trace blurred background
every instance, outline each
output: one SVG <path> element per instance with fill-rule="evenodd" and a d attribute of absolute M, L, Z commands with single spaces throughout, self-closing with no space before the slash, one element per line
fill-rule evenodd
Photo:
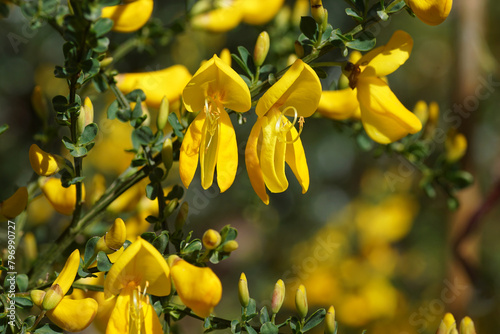
<path fill-rule="evenodd" d="M 217 316 L 238 317 L 237 281 L 242 271 L 247 275 L 251 295 L 260 307 L 269 305 L 275 282 L 281 278 L 287 287 L 286 309 L 277 321 L 294 312 L 294 293 L 300 283 L 305 285 L 311 310 L 332 305 L 336 308 L 340 333 L 360 333 L 363 328 L 372 333 L 434 333 L 445 312 L 452 312 L 458 321 L 467 314 L 475 321 L 478 333 L 496 333 L 500 327 L 500 224 L 500 151 L 499 76 L 500 29 L 497 20 L 500 15 L 500 2 L 491 0 L 455 0 L 450 16 L 440 26 L 430 27 L 404 11 L 371 28 L 379 46 L 385 44 L 395 30 L 404 29 L 414 38 L 414 47 L 410 59 L 388 78 L 391 89 L 410 111 L 417 101 L 437 102 L 440 108 L 440 127 L 446 131 L 452 126 L 467 137 L 468 148 L 461 167 L 474 175 L 476 183 L 458 194 L 461 206 L 455 213 L 448 210 L 445 194 L 438 192 L 436 199 L 429 199 L 417 185 L 422 175 L 398 155 L 377 154 L 377 145 L 368 151 L 360 147 L 350 131 L 337 122 L 317 117 L 308 119 L 301 137 L 305 150 L 311 176 L 310 190 L 302 196 L 300 187 L 291 173 L 289 190 L 281 194 L 271 194 L 269 206 L 264 205 L 252 190 L 244 165 L 244 144 L 255 119 L 253 110 L 245 115 L 248 123 L 240 125 L 233 119 L 241 149 L 238 175 L 232 187 L 221 195 L 216 187 L 203 191 L 197 176 L 185 194 L 191 208 L 186 229 L 193 229 L 197 238 L 208 228 L 220 229 L 228 224 L 238 229 L 240 248 L 227 260 L 212 268 L 223 279 L 223 300 L 216 309 Z M 12 8 L 9 17 L 1 20 L 0 57 L 0 125 L 8 123 L 9 129 L 0 136 L 0 201 L 33 178 L 28 158 L 28 149 L 35 140 L 48 140 L 39 136 L 53 123 L 49 115 L 44 121 L 35 112 L 30 101 L 34 85 L 41 85 L 48 102 L 54 95 L 67 94 L 66 82 L 53 77 L 54 66 L 63 64 L 62 38 L 47 25 L 33 31 L 18 8 Z M 288 1 L 274 20 L 263 26 L 241 25 L 225 34 L 193 30 L 188 26 L 178 36 L 170 36 L 142 50 L 134 50 L 116 64 L 118 72 L 141 72 L 161 69 L 176 64 L 183 64 L 194 74 L 201 61 L 226 48 L 235 54 L 237 46 L 242 45 L 252 52 L 256 38 L 263 29 L 271 35 L 271 52 L 267 62 L 283 69 L 299 33 L 297 16 L 304 15 L 294 1 Z M 122 150 L 130 147 L 130 129 L 116 121 L 106 120 L 106 108 L 113 99 L 111 94 L 99 95 L 91 88 L 84 92 L 92 98 L 100 131 L 96 146 L 84 163 L 87 187 L 91 187 L 91 177 L 97 170 L 104 174 L 108 183 L 128 166 L 132 157 Z M 70 219 L 51 211 L 42 197 L 30 204 L 27 229 L 34 232 L 40 250 Z M 180 1 L 156 1 L 153 16 L 158 23 L 166 25 L 182 17 L 185 4 Z M 356 25 L 345 13 L 346 1 L 324 0 L 323 4 L 329 13 L 329 23 L 345 32 Z M 121 206 L 100 220 L 109 224 L 117 215 L 144 227 L 144 216 Z M 190 333 L 201 332 L 201 322 L 185 319 L 178 324 Z M 340 72 L 333 68 L 322 82 L 324 89 L 335 86 Z M 111 33 L 111 50 L 130 36 Z M 335 50 L 318 61 L 344 60 Z M 59 141 L 47 141 L 53 152 L 63 152 Z M 181 182 L 176 175 L 170 175 L 169 185 Z M 458 238 L 463 239 L 455 252 L 453 246 Z M 467 228 L 471 231 L 464 238 L 460 237 Z M 442 143 L 436 143 L 436 151 L 442 150 Z"/>

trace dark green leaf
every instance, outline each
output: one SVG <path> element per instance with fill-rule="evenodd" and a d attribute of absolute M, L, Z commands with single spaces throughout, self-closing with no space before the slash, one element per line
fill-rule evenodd
<path fill-rule="evenodd" d="M 278 327 L 270 322 L 266 322 L 261 326 L 260 331 L 261 334 L 278 334 L 279 330 Z"/>
<path fill-rule="evenodd" d="M 112 264 L 107 256 L 104 252 L 100 251 L 97 255 L 97 259 L 96 257 L 97 263 L 97 268 L 99 271 L 106 272 L 110 270 L 112 265 Z"/>
<path fill-rule="evenodd" d="M 50 324 L 45 324 L 44 326 L 37 329 L 36 329 L 34 333 L 37 334 L 53 334 L 62 333 L 64 332 L 54 325 Z"/>
<path fill-rule="evenodd" d="M 155 238 L 157 237 L 155 233 L 153 232 L 146 232 L 142 234 L 141 237 L 142 238 L 148 242 L 152 244 Z"/>
<path fill-rule="evenodd" d="M 469 173 L 465 171 L 454 171 L 456 172 L 449 173 L 446 175 L 448 180 L 452 182 L 457 189 L 462 189 L 467 187 L 471 185 L 474 181 L 474 177 Z"/>
<path fill-rule="evenodd" d="M 220 232 L 222 242 L 226 242 L 227 241 L 236 239 L 238 233 L 237 230 L 229 225 L 225 225 Z"/>
<path fill-rule="evenodd" d="M 266 306 L 264 306 L 260 311 L 260 321 L 262 325 L 270 321 L 268 311 Z"/>
<path fill-rule="evenodd" d="M 352 17 L 356 20 L 360 22 L 364 20 L 363 19 L 356 11 L 351 8 L 346 8 L 345 11 L 347 15 Z"/>
<path fill-rule="evenodd" d="M 170 113 L 168 117 L 168 121 L 169 123 L 172 127 L 176 136 L 180 139 L 182 139 L 184 136 L 183 131 L 182 133 L 183 128 L 178 119 L 176 114 L 174 113 Z"/>
<path fill-rule="evenodd" d="M 28 309 L 32 307 L 33 307 L 33 303 L 30 299 L 22 297 L 15 297 L 13 298 L 17 307 Z"/>
<path fill-rule="evenodd" d="M 192 253 L 196 251 L 200 251 L 202 248 L 202 244 L 200 240 L 198 239 L 196 239 L 194 240 L 188 244 L 186 246 L 181 252 L 183 254 L 187 254 Z"/>
<path fill-rule="evenodd" d="M 274 66 L 270 64 L 265 64 L 267 65 L 263 65 L 260 69 L 260 73 L 263 74 L 272 72 L 274 70 Z"/>
<path fill-rule="evenodd" d="M 89 78 L 94 76 L 99 72 L 100 68 L 100 64 L 98 60 L 93 58 L 92 59 L 88 59 L 83 62 L 82 65 L 82 69 L 83 71 Z"/>
<path fill-rule="evenodd" d="M 320 79 L 321 78 L 323 79 L 328 77 L 326 76 L 328 76 L 326 71 L 325 71 L 321 68 L 317 67 L 313 67 L 314 70 Z"/>
<path fill-rule="evenodd" d="M 102 53 L 107 51 L 109 44 L 109 39 L 106 37 L 100 37 L 102 38 L 98 38 L 96 42 L 97 42 L 95 46 L 92 47 L 92 50 L 98 53 Z"/>
<path fill-rule="evenodd" d="M 108 88 L 108 85 L 106 81 L 103 76 L 99 75 L 94 77 L 93 76 L 93 81 L 92 81 L 96 90 L 100 93 L 101 93 L 105 92 Z"/>
<path fill-rule="evenodd" d="M 87 267 L 92 263 L 88 263 L 92 260 L 94 260 L 93 255 L 94 255 L 95 247 L 100 237 L 96 236 L 94 236 L 88 240 L 85 247 L 84 256 L 84 266 Z"/>
<path fill-rule="evenodd" d="M 114 100 L 110 105 L 107 110 L 107 116 L 109 120 L 111 120 L 115 119 L 119 110 L 119 104 L 117 100 Z"/>
<path fill-rule="evenodd" d="M 302 329 L 302 332 L 305 332 L 313 328 L 322 322 L 325 317 L 326 313 L 326 309 L 318 309 L 320 310 L 315 311 L 306 321 Z"/>
<path fill-rule="evenodd" d="M 113 26 L 113 22 L 111 19 L 107 18 L 101 18 L 95 22 L 93 26 L 93 30 L 96 36 L 96 37 L 100 37 L 104 35 L 109 32 L 112 28 Z"/>
<path fill-rule="evenodd" d="M 241 332 L 241 326 L 238 320 L 232 320 L 231 323 L 231 333 L 236 334 L 240 334 Z"/>
<path fill-rule="evenodd" d="M 146 100 L 146 96 L 144 92 L 140 89 L 136 89 L 131 92 L 125 95 L 125 96 L 129 102 L 137 102 L 138 98 L 141 102 L 142 101 Z"/>
<path fill-rule="evenodd" d="M 168 245 L 168 243 L 169 239 L 167 234 L 166 233 L 162 233 L 152 242 L 153 246 L 162 254 L 164 253 Z"/>
<path fill-rule="evenodd" d="M 316 40 L 315 36 L 317 31 L 317 26 L 316 22 L 312 17 L 308 16 L 302 16 L 301 18 L 300 25 L 300 29 L 303 34 L 307 37 L 312 40 Z"/>
<path fill-rule="evenodd" d="M 374 37 L 368 36 L 366 37 L 362 37 L 349 42 L 346 42 L 345 45 L 350 48 L 355 50 L 362 51 L 368 51 L 374 48 L 376 44 L 376 40 Z"/>
<path fill-rule="evenodd" d="M 152 128 L 150 128 L 146 126 L 141 127 L 133 130 L 132 135 L 132 140 L 135 140 L 141 145 L 147 146 L 148 145 L 153 141 L 154 137 L 154 135 L 151 129 Z"/>
<path fill-rule="evenodd" d="M 85 156 L 88 152 L 88 150 L 84 147 L 75 147 L 74 149 L 70 151 L 70 154 L 74 157 L 81 157 Z"/>
<path fill-rule="evenodd" d="M 151 183 L 146 186 L 146 195 L 150 200 L 154 200 L 157 198 L 158 194 L 158 188 L 155 186 L 156 185 Z"/>
<path fill-rule="evenodd" d="M 16 277 L 16 281 L 19 291 L 19 292 L 23 292 L 27 291 L 28 285 L 28 276 L 25 274 L 18 274 Z"/>
<path fill-rule="evenodd" d="M 253 77 L 252 71 L 250 70 L 248 66 L 241 58 L 234 54 L 232 54 L 232 59 L 236 61 L 236 62 L 244 71 L 248 76 Z"/>
<path fill-rule="evenodd" d="M 81 145 L 87 144 L 94 140 L 96 136 L 98 131 L 98 127 L 96 123 L 89 123 L 84 129 L 79 139 L 79 144 L 83 144 Z"/>
<path fill-rule="evenodd" d="M 75 149 L 75 145 L 71 142 L 71 139 L 65 136 L 62 139 L 62 141 L 65 147 L 69 150 L 70 150 L 70 151 Z"/>
<path fill-rule="evenodd" d="M 249 59 L 251 59 L 252 58 L 249 52 L 246 48 L 242 46 L 238 46 L 238 48 L 237 48 L 240 55 L 241 59 L 245 65 L 249 66 Z"/>
<path fill-rule="evenodd" d="M 103 7 L 111 6 L 116 5 L 121 3 L 121 1 L 119 0 L 100 0 L 99 3 L 100 6 Z"/>
<path fill-rule="evenodd" d="M 245 325 L 245 327 L 246 331 L 250 334 L 257 334 L 257 331 L 252 327 L 249 325 Z"/>
<path fill-rule="evenodd" d="M 9 126 L 6 124 L 4 124 L 0 126 L 0 135 L 4 133 L 8 128 L 9 130 Z"/>
<path fill-rule="evenodd" d="M 65 112 L 67 109 L 68 103 L 67 98 L 61 95 L 57 95 L 52 99 L 52 103 L 53 107 L 56 112 Z"/>

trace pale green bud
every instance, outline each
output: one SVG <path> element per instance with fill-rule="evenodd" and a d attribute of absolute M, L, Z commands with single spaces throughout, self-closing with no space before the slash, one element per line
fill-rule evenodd
<path fill-rule="evenodd" d="M 45 294 L 44 299 L 43 297 L 42 308 L 45 310 L 50 310 L 56 307 L 62 299 L 64 296 L 64 294 L 59 284 L 55 284 L 51 286 L 51 287 Z"/>
<path fill-rule="evenodd" d="M 278 313 L 283 303 L 285 296 L 285 288 L 284 283 L 280 278 L 275 285 L 275 286 L 272 297 L 271 304 L 272 313 L 274 314 Z"/>
<path fill-rule="evenodd" d="M 336 329 L 335 314 L 335 310 L 333 306 L 330 306 L 325 316 L 325 334 L 334 334 Z"/>
<path fill-rule="evenodd" d="M 161 101 L 157 118 L 157 127 L 159 130 L 164 129 L 167 124 L 168 120 L 169 112 L 169 102 L 165 95 Z"/>
<path fill-rule="evenodd" d="M 304 285 L 301 284 L 297 290 L 296 293 L 295 298 L 295 302 L 296 308 L 300 318 L 303 319 L 307 316 L 308 310 L 308 305 L 306 291 Z"/>
<path fill-rule="evenodd" d="M 269 35 L 266 31 L 262 31 L 259 35 L 256 42 L 254 50 L 253 59 L 256 66 L 260 66 L 264 63 L 265 59 L 267 56 L 270 46 L 270 40 Z"/>
<path fill-rule="evenodd" d="M 223 245 L 223 251 L 229 253 L 230 253 L 238 249 L 239 245 L 236 240 L 232 240 L 225 242 Z"/>
<path fill-rule="evenodd" d="M 162 148 L 161 154 L 162 162 L 163 162 L 166 169 L 169 170 L 171 169 L 173 162 L 173 147 L 172 140 L 168 137 L 164 142 Z"/>
<path fill-rule="evenodd" d="M 177 231 L 181 230 L 185 222 L 186 222 L 189 210 L 189 205 L 186 201 L 182 203 L 177 216 L 174 224 L 175 228 L 176 232 Z"/>
<path fill-rule="evenodd" d="M 248 285 L 245 273 L 241 273 L 240 278 L 238 284 L 238 295 L 241 306 L 245 308 L 248 306 L 249 302 L 249 294 Z"/>
<path fill-rule="evenodd" d="M 460 334 L 476 334 L 476 332 L 474 324 L 470 317 L 467 316 L 463 318 L 460 324 Z"/>

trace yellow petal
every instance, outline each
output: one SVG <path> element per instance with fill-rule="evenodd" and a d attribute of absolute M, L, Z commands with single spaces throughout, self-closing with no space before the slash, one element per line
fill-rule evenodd
<path fill-rule="evenodd" d="M 358 98 L 361 108 L 361 118 L 365 129 L 368 135 L 375 141 L 382 144 L 387 144 L 398 140 L 411 133 L 413 134 L 421 130 L 422 126 L 419 119 L 416 116 L 403 106 L 385 82 L 378 78 L 372 77 L 358 79 Z"/>
<path fill-rule="evenodd" d="M 284 0 L 254 0 L 250 1 L 243 1 L 243 22 L 253 25 L 261 25 L 265 24 L 273 19 L 284 4 Z"/>
<path fill-rule="evenodd" d="M 287 141 L 288 142 L 286 149 L 286 162 L 290 167 L 300 184 L 302 188 L 302 193 L 306 193 L 308 189 L 309 185 L 309 173 L 307 163 L 303 146 L 301 140 L 297 131 L 293 126 L 287 134 Z M 299 138 L 296 140 L 294 139 Z"/>
<path fill-rule="evenodd" d="M 59 285 L 64 295 L 66 294 L 73 283 L 77 273 L 80 262 L 80 253 L 78 249 L 75 249 L 68 258 L 62 270 L 59 275 L 53 283 L 52 285 Z"/>
<path fill-rule="evenodd" d="M 193 178 L 197 168 L 199 152 L 201 143 L 203 126 L 207 115 L 202 110 L 188 128 L 184 137 L 180 151 L 179 162 L 179 169 L 180 177 L 185 187 L 188 188 Z"/>
<path fill-rule="evenodd" d="M 101 17 L 110 19 L 114 21 L 114 24 L 112 30 L 114 31 L 126 33 L 135 31 L 141 28 L 149 19 L 153 10 L 153 0 L 138 0 L 120 5 L 106 7 L 102 9 Z"/>
<path fill-rule="evenodd" d="M 220 127 L 217 160 L 217 182 L 221 192 L 223 192 L 231 186 L 235 178 L 238 165 L 238 149 L 235 132 L 229 116 L 225 110 L 221 110 L 219 122 Z"/>
<path fill-rule="evenodd" d="M 3 216 L 8 219 L 12 219 L 19 215 L 26 207 L 28 200 L 28 192 L 26 187 L 19 187 L 16 191 L 12 196 L 0 203 L 0 212 L 1 216 Z"/>
<path fill-rule="evenodd" d="M 425 23 L 432 26 L 437 25 L 443 22 L 448 16 L 451 10 L 452 6 L 452 0 L 406 0 L 407 4 L 419 19 Z"/>
<path fill-rule="evenodd" d="M 259 100 L 256 108 L 256 112 L 259 117 L 267 113 L 272 107 L 279 108 L 283 110 L 289 106 L 293 106 L 297 111 L 299 116 L 307 117 L 311 115 L 316 111 L 321 95 L 321 84 L 315 72 L 309 65 L 305 64 L 302 60 L 298 59 L 280 79 L 270 88 L 267 91 Z M 287 115 L 294 116 L 293 113 L 287 113 Z"/>
<path fill-rule="evenodd" d="M 240 4 L 235 4 L 230 6 L 222 8 L 215 9 L 205 13 L 194 16 L 190 21 L 193 28 L 207 30 L 213 32 L 225 32 L 235 28 L 241 21 L 243 13 Z"/>
<path fill-rule="evenodd" d="M 121 218 L 116 218 L 110 230 L 106 233 L 105 238 L 106 243 L 107 247 L 114 251 L 118 250 L 122 246 L 126 239 L 126 228 L 124 223 Z"/>
<path fill-rule="evenodd" d="M 185 66 L 181 65 L 175 65 L 164 69 L 156 71 L 136 73 L 128 73 L 117 75 L 117 85 L 120 90 L 126 94 L 136 89 L 142 89 L 145 93 L 147 97 L 146 102 L 147 105 L 158 109 L 164 96 L 171 105 L 179 100 L 183 90 L 191 78 L 191 74 Z"/>
<path fill-rule="evenodd" d="M 56 173 L 65 166 L 65 162 L 64 158 L 58 155 L 48 153 L 40 149 L 37 144 L 32 144 L 29 150 L 29 158 L 32 168 L 38 175 L 45 176 L 50 176 Z"/>
<path fill-rule="evenodd" d="M 245 160 L 247 172 L 252 186 L 254 190 L 259 197 L 266 205 L 269 204 L 269 197 L 266 192 L 264 177 L 260 166 L 258 150 L 258 142 L 259 136 L 261 132 L 262 126 L 262 118 L 258 118 L 252 129 L 248 139 L 245 151 Z"/>
<path fill-rule="evenodd" d="M 89 326 L 93 321 L 98 309 L 98 304 L 94 299 L 90 298 L 81 299 L 77 300 L 66 297 L 61 300 L 61 301 L 54 309 L 47 311 L 46 315 L 52 322 L 66 331 L 71 332 L 80 332 Z"/>
<path fill-rule="evenodd" d="M 272 192 L 277 193 L 285 191 L 289 185 L 285 175 L 285 158 L 286 144 L 278 138 L 282 135 L 277 127 L 277 122 L 281 122 L 281 115 L 278 110 L 274 109 L 270 113 L 270 115 L 262 117 L 262 144 L 260 156 L 260 163 L 265 183 L 268 189 Z M 284 140 L 284 135 L 282 139 Z M 285 125 L 289 126 L 290 124 Z"/>
<path fill-rule="evenodd" d="M 413 40 L 409 34 L 398 29 L 393 35 L 387 44 L 384 46 L 379 47 L 371 51 L 362 57 L 357 63 L 363 69 L 359 77 L 360 78 L 371 76 L 382 77 L 387 75 L 393 72 L 406 62 L 410 55 L 413 45 Z"/>
<path fill-rule="evenodd" d="M 135 287 L 132 285 L 124 288 L 117 297 L 106 328 L 106 334 L 114 334 L 129 333 L 130 304 L 130 300 L 132 296 L 132 293 Z"/>
<path fill-rule="evenodd" d="M 251 99 L 248 87 L 241 77 L 229 66 L 215 55 L 211 59 L 201 66 L 189 82 L 184 90 L 182 94 L 184 104 L 187 110 L 194 112 L 203 110 L 207 96 L 221 102 L 223 106 L 238 112 L 245 112 L 251 108 Z"/>
<path fill-rule="evenodd" d="M 465 136 L 461 133 L 449 132 L 446 139 L 445 144 L 446 156 L 446 160 L 451 163 L 453 163 L 459 160 L 464 156 L 467 149 L 467 140 Z"/>
<path fill-rule="evenodd" d="M 229 50 L 230 49 L 225 48 L 221 51 L 220 55 L 220 59 L 229 66 L 231 67 L 232 61 L 231 54 Z"/>
<path fill-rule="evenodd" d="M 347 88 L 342 90 L 330 91 L 323 91 L 321 97 L 317 110 L 322 116 L 333 119 L 340 120 L 351 118 L 355 118 L 358 110 L 359 110 L 359 104 L 357 98 L 357 93 L 356 89 Z"/>
<path fill-rule="evenodd" d="M 50 178 L 41 185 L 42 191 L 47 199 L 55 210 L 62 214 L 67 215 L 71 215 L 75 209 L 76 201 L 76 185 L 72 185 L 66 188 L 62 186 L 60 179 L 54 178 Z M 82 182 L 82 198 L 85 198 L 85 188 Z"/>
<path fill-rule="evenodd" d="M 220 131 L 220 127 L 218 119 L 210 119 L 207 117 L 203 125 L 202 134 L 200 145 L 200 160 L 201 180 L 201 184 L 204 189 L 208 189 L 212 184 L 217 160 Z"/>
<path fill-rule="evenodd" d="M 208 317 L 220 300 L 222 296 L 222 285 L 219 279 L 211 269 L 207 267 L 203 268 L 197 267 L 181 259 L 175 259 L 171 268 L 172 278 L 180 299 L 187 307 L 191 308 L 193 312 L 202 317 Z"/>
<path fill-rule="evenodd" d="M 147 292 L 156 296 L 167 296 L 170 292 L 170 271 L 163 257 L 156 248 L 142 238 L 138 237 L 136 241 L 130 245 L 113 265 L 107 275 L 104 285 L 104 291 L 107 298 L 117 294 L 132 281 L 144 290 L 147 281 L 149 285 Z"/>

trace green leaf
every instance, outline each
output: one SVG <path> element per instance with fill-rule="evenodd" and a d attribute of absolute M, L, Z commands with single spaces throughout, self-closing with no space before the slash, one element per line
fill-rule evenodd
<path fill-rule="evenodd" d="M 158 188 L 154 185 L 156 184 L 151 183 L 146 186 L 146 197 L 151 200 L 155 200 L 158 196 Z"/>
<path fill-rule="evenodd" d="M 406 5 L 406 4 L 404 0 L 399 0 L 400 1 L 394 5 L 391 4 L 391 5 L 387 7 L 386 11 L 389 15 L 390 14 L 398 12 L 403 9 Z M 399 1 L 397 0 L 395 0 L 395 1 Z"/>
<path fill-rule="evenodd" d="M 19 292 L 23 292 L 27 291 L 28 285 L 28 276 L 25 274 L 18 274 L 16 277 L 16 281 L 19 291 Z"/>
<path fill-rule="evenodd" d="M 386 11 L 384 10 L 380 10 L 376 12 L 378 13 L 377 14 L 382 21 L 386 21 L 390 18 L 389 17 Z"/>
<path fill-rule="evenodd" d="M 121 1 L 119 0 L 100 0 L 99 3 L 100 6 L 102 7 L 113 6 L 121 3 Z"/>
<path fill-rule="evenodd" d="M 65 136 L 62 139 L 62 141 L 64 145 L 67 149 L 71 151 L 75 149 L 75 145 L 72 143 L 71 139 Z"/>
<path fill-rule="evenodd" d="M 270 320 L 267 308 L 265 305 L 260 311 L 260 321 L 262 325 L 270 321 Z"/>
<path fill-rule="evenodd" d="M 119 108 L 119 104 L 117 100 L 114 100 L 110 105 L 107 110 L 107 116 L 109 120 L 112 120 L 116 118 L 117 116 L 118 111 L 120 110 Z"/>
<path fill-rule="evenodd" d="M 33 303 L 30 299 L 22 297 L 15 297 L 12 299 L 14 299 L 16 306 L 24 309 L 28 309 L 33 307 Z"/>
<path fill-rule="evenodd" d="M 163 254 L 167 248 L 169 240 L 168 234 L 164 233 L 162 233 L 157 237 L 155 239 L 152 244 L 161 254 Z"/>
<path fill-rule="evenodd" d="M 64 112 L 67 110 L 68 102 L 68 101 L 65 96 L 60 95 L 56 95 L 52 100 L 52 103 L 53 107 L 56 112 Z"/>
<path fill-rule="evenodd" d="M 180 123 L 175 113 L 170 113 L 168 117 L 168 121 L 171 126 L 172 126 L 174 133 L 179 139 L 183 139 L 184 135 L 182 131 L 183 130 L 183 126 Z"/>
<path fill-rule="evenodd" d="M 346 42 L 345 45 L 350 48 L 355 50 L 362 51 L 368 51 L 374 48 L 376 44 L 376 39 L 367 34 L 369 36 L 362 37 L 349 42 Z"/>
<path fill-rule="evenodd" d="M 240 334 L 241 332 L 241 326 L 238 320 L 232 320 L 231 323 L 231 333 L 236 334 Z M 209 319 L 208 317 L 207 319 Z"/>
<path fill-rule="evenodd" d="M 313 328 L 322 322 L 325 317 L 326 313 L 326 309 L 319 309 L 310 316 L 306 321 L 302 329 L 302 332 L 305 332 Z"/>
<path fill-rule="evenodd" d="M 229 225 L 227 225 L 223 227 L 220 233 L 222 242 L 226 242 L 227 241 L 236 239 L 236 238 L 238 234 L 237 230 Z"/>
<path fill-rule="evenodd" d="M 63 333 L 63 331 L 59 329 L 59 328 L 52 324 L 45 324 L 44 326 L 37 329 L 34 333 L 37 334 L 50 334 Z"/>
<path fill-rule="evenodd" d="M 96 36 L 96 37 L 100 37 L 111 31 L 111 30 L 113 26 L 113 22 L 111 19 L 107 18 L 101 18 L 95 22 L 93 26 L 93 30 Z"/>
<path fill-rule="evenodd" d="M 5 131 L 9 129 L 9 126 L 6 124 L 2 124 L 4 125 L 0 126 L 0 135 L 4 133 Z"/>
<path fill-rule="evenodd" d="M 447 173 L 446 175 L 447 179 L 458 189 L 462 189 L 467 187 L 471 185 L 474 181 L 474 177 L 469 173 L 465 171 L 453 171 L 455 172 Z"/>
<path fill-rule="evenodd" d="M 102 37 L 97 39 L 96 43 L 92 48 L 92 50 L 98 53 L 102 53 L 107 51 L 109 44 L 110 40 L 106 37 Z"/>
<path fill-rule="evenodd" d="M 266 322 L 261 326 L 260 331 L 261 334 L 278 334 L 279 332 L 279 328 L 274 324 L 270 322 Z"/>
<path fill-rule="evenodd" d="M 97 259 L 96 257 L 97 263 L 97 268 L 99 271 L 106 272 L 110 270 L 112 265 L 112 264 L 107 256 L 104 252 L 100 251 L 97 255 Z"/>
<path fill-rule="evenodd" d="M 70 154 L 74 157 L 81 157 L 85 156 L 88 152 L 88 150 L 84 147 L 75 147 L 74 149 L 70 151 Z"/>
<path fill-rule="evenodd" d="M 98 132 L 98 127 L 96 123 L 90 123 L 85 127 L 83 132 L 78 140 L 79 144 L 85 145 L 93 141 L 95 138 Z"/>
<path fill-rule="evenodd" d="M 312 17 L 308 16 L 302 16 L 300 22 L 300 29 L 303 34 L 307 37 L 312 40 L 315 40 L 315 36 L 317 31 L 317 26 L 316 22 Z"/>
<path fill-rule="evenodd" d="M 346 8 L 345 11 L 347 15 L 352 17 L 356 20 L 360 22 L 363 21 L 363 17 L 360 16 L 356 11 L 351 8 Z"/>
<path fill-rule="evenodd" d="M 141 102 L 142 101 L 146 100 L 146 96 L 144 92 L 140 89 L 136 89 L 127 94 L 125 96 L 129 102 L 137 102 L 138 98 Z"/>
<path fill-rule="evenodd" d="M 151 129 L 152 128 L 150 128 L 146 126 L 143 126 L 133 130 L 132 134 L 132 138 L 133 142 L 134 140 L 141 145 L 147 146 L 148 145 L 153 141 L 154 137 L 154 135 Z"/>
<path fill-rule="evenodd" d="M 105 92 L 108 88 L 109 87 L 106 81 L 103 76 L 99 75 L 96 76 L 91 79 L 96 90 L 100 93 L 101 93 Z"/>
<path fill-rule="evenodd" d="M 246 325 L 245 323 L 245 328 L 248 333 L 251 334 L 258 334 L 257 332 L 254 328 L 249 325 Z"/>
<path fill-rule="evenodd" d="M 188 254 L 192 253 L 196 251 L 200 251 L 202 248 L 202 244 L 200 240 L 199 239 L 195 239 L 184 247 L 184 249 L 180 252 L 183 254 Z"/>
<path fill-rule="evenodd" d="M 253 318 L 256 314 L 257 316 L 256 309 L 256 303 L 255 299 L 251 298 L 249 299 L 249 303 L 247 307 L 247 313 L 249 318 L 246 319 L 250 319 Z"/>
<path fill-rule="evenodd" d="M 153 232 L 146 232 L 142 234 L 141 237 L 142 238 L 148 242 L 152 244 L 156 237 L 157 237 L 155 233 Z"/>
<path fill-rule="evenodd" d="M 92 260 L 94 260 L 93 255 L 94 255 L 95 247 L 100 237 L 96 236 L 94 236 L 88 240 L 85 247 L 84 256 L 84 266 L 87 267 L 92 263 L 88 263 Z"/>
<path fill-rule="evenodd" d="M 326 71 L 319 67 L 313 67 L 313 69 L 316 73 L 318 76 L 318 77 L 322 79 L 327 78 L 328 75 Z"/>
<path fill-rule="evenodd" d="M 88 59 L 82 62 L 82 68 L 83 72 L 87 75 L 86 78 L 90 78 L 94 76 L 98 73 L 99 73 L 100 68 L 100 64 L 98 60 L 93 58 L 92 59 Z"/>
<path fill-rule="evenodd" d="M 237 48 L 240 55 L 241 59 L 246 66 L 248 67 L 249 65 L 249 59 L 253 59 L 252 58 L 249 52 L 246 48 L 242 46 L 238 46 L 238 48 Z"/>

